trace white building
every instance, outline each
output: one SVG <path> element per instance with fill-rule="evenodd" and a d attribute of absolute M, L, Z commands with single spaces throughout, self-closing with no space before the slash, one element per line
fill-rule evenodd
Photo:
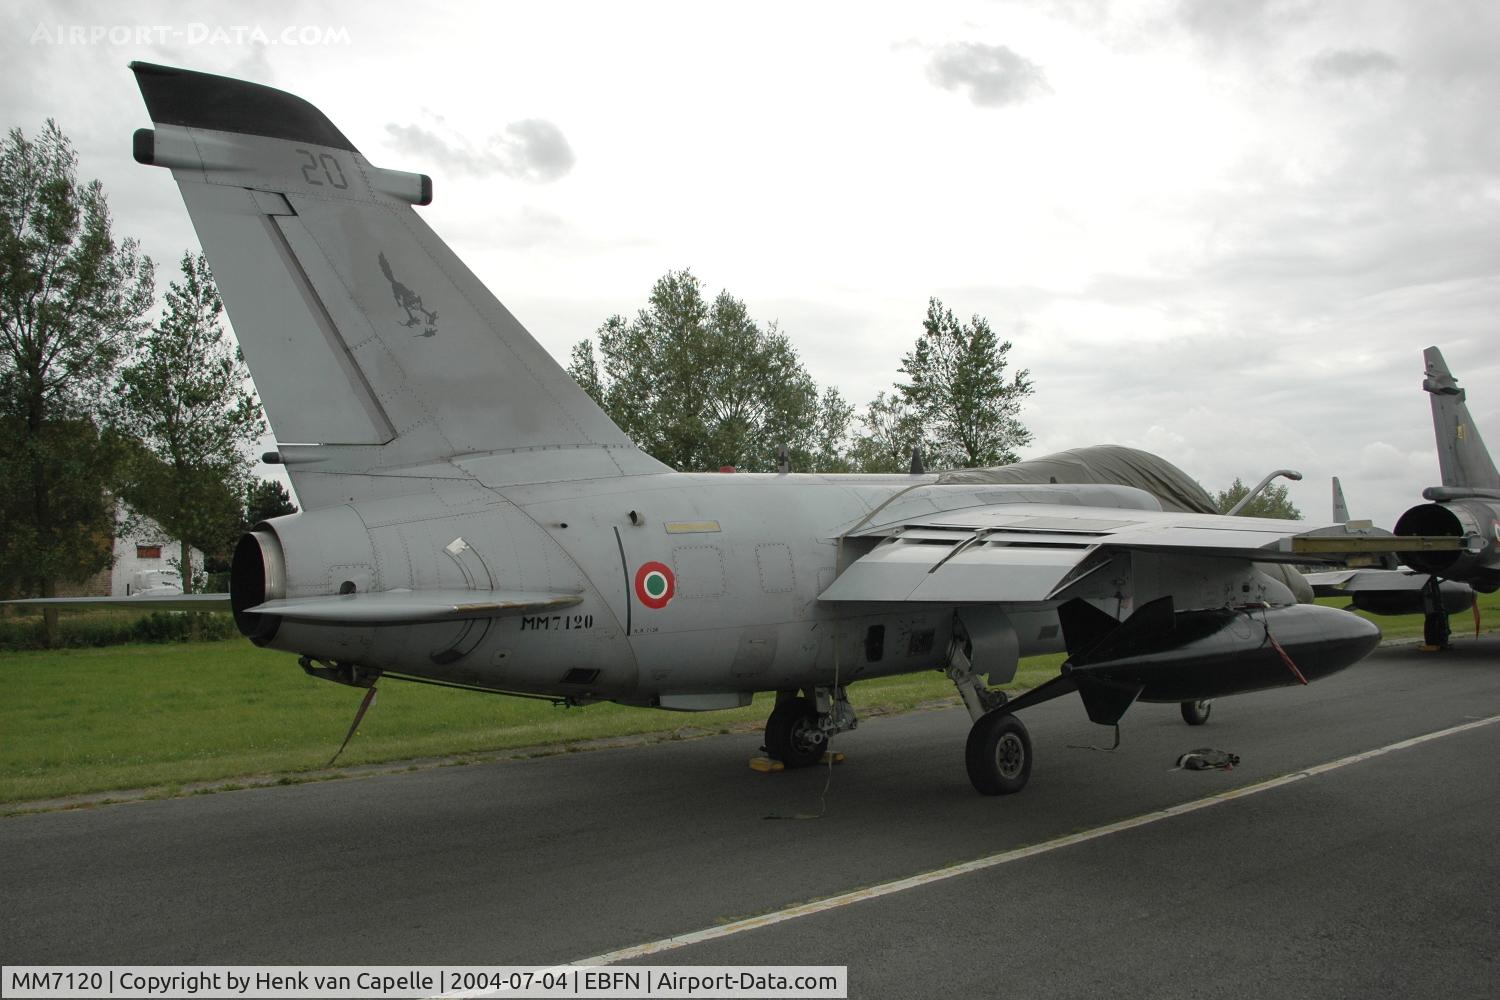
<path fill-rule="evenodd" d="M 137 518 L 138 524 L 133 531 L 126 530 L 124 524 L 124 509 L 122 504 L 117 510 L 117 531 L 114 543 L 114 562 L 110 572 L 110 596 L 130 596 L 141 592 L 163 594 L 181 593 L 183 588 L 180 567 L 181 541 L 168 538 L 165 531 L 152 520 L 142 517 Z M 190 551 L 193 568 L 201 574 L 204 564 L 204 553 L 194 547 Z"/>
<path fill-rule="evenodd" d="M 59 595 L 78 596 L 130 596 L 138 593 L 173 594 L 182 592 L 180 567 L 180 541 L 168 538 L 166 532 L 153 521 L 142 516 L 131 517 L 123 503 L 116 503 L 116 535 L 113 541 L 113 565 L 97 574 L 81 585 L 59 588 Z M 191 551 L 194 571 L 202 573 L 204 554 L 194 547 Z"/>

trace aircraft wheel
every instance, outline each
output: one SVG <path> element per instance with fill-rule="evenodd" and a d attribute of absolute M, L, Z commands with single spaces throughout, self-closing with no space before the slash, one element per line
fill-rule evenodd
<path fill-rule="evenodd" d="M 1207 722 L 1211 714 L 1212 700 L 1200 700 L 1198 701 L 1181 703 L 1181 714 L 1184 721 L 1191 726 L 1201 726 Z"/>
<path fill-rule="evenodd" d="M 1426 614 L 1424 618 L 1424 644 L 1443 649 L 1448 648 L 1451 631 L 1447 614 L 1440 612 Z"/>
<path fill-rule="evenodd" d="M 820 761 L 827 747 L 827 737 L 820 727 L 817 712 L 809 702 L 801 698 L 782 702 L 776 705 L 768 719 L 765 730 L 765 748 L 770 757 L 781 762 L 789 769 L 809 766 Z"/>
<path fill-rule="evenodd" d="M 981 794 L 994 795 L 1012 794 L 1021 790 L 1028 781 L 1032 760 L 1032 751 L 1028 733 L 1024 725 L 1012 714 L 1002 709 L 987 713 L 976 720 L 971 729 L 966 746 L 966 766 L 972 784 Z"/>

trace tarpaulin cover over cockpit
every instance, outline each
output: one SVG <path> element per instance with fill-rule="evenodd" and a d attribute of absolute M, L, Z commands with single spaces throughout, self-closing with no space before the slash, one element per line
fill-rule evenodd
<path fill-rule="evenodd" d="M 1004 466 L 950 471 L 942 476 L 945 483 L 1086 484 L 1090 483 L 1124 485 L 1143 489 L 1157 497 L 1164 510 L 1215 514 L 1220 512 L 1209 495 L 1195 480 L 1171 463 L 1149 452 L 1117 445 L 1099 445 L 1069 450 Z"/>

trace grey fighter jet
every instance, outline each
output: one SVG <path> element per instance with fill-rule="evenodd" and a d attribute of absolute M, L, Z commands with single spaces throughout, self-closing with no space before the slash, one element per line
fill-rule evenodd
<path fill-rule="evenodd" d="M 1491 593 L 1500 588 L 1500 475 L 1467 409 L 1465 394 L 1436 346 L 1425 349 L 1423 389 L 1429 394 L 1442 485 L 1425 489 L 1422 496 L 1429 502 L 1409 509 L 1396 521 L 1395 536 L 1449 536 L 1473 540 L 1466 548 L 1442 551 L 1420 550 L 1394 553 L 1391 557 L 1410 568 L 1354 569 L 1313 574 L 1309 578 L 1319 596 L 1348 596 L 1355 607 L 1380 615 L 1424 614 L 1424 640 L 1430 647 L 1446 647 L 1450 634 L 1449 615 L 1476 607 L 1475 592 Z M 1343 503 L 1342 490 L 1334 479 L 1335 517 Z"/>
<path fill-rule="evenodd" d="M 821 761 L 830 738 L 857 725 L 846 689 L 861 679 L 922 670 L 946 670 L 973 716 L 965 760 L 974 787 L 990 795 L 1021 790 L 1032 768 L 1031 744 L 1017 709 L 1076 691 L 1092 721 L 1114 726 L 1134 701 L 1187 702 L 1316 679 L 1353 664 L 1378 643 L 1378 629 L 1350 613 L 1303 603 L 1256 563 L 1309 562 L 1354 537 L 1345 527 L 1168 511 L 1146 490 L 1107 484 L 979 484 L 936 477 L 678 473 L 638 449 L 413 211 L 433 198 L 429 177 L 373 166 L 318 108 L 288 93 L 228 78 L 139 63 L 132 66 L 155 128 L 135 133 L 135 159 L 171 170 L 199 235 L 267 412 L 304 511 L 256 525 L 234 551 L 229 601 L 239 628 L 254 644 L 295 653 L 310 674 L 363 687 L 385 676 L 582 703 L 602 700 L 688 712 L 746 705 L 755 691 L 777 693 L 765 732 L 768 753 L 792 767 Z M 1071 657 L 1059 677 L 1009 703 L 998 687 L 1013 679 L 1019 656 L 1065 648 Z"/>

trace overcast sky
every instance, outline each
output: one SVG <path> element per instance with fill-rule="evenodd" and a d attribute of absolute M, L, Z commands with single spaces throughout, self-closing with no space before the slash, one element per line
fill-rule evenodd
<path fill-rule="evenodd" d="M 1288 465 L 1306 474 L 1291 494 L 1307 516 L 1327 516 L 1329 476 L 1341 475 L 1353 512 L 1387 526 L 1438 477 L 1427 398 L 1419 389 L 1422 348 L 1437 343 L 1467 390 L 1478 425 L 1500 447 L 1500 155 L 1500 3 L 1189 0 L 945 3 L 604 4 L 9 3 L 0 16 L 0 123 L 34 133 L 50 115 L 76 141 L 83 176 L 104 181 L 119 234 L 139 237 L 165 282 L 195 238 L 170 174 L 131 161 L 130 132 L 150 123 L 126 64 L 135 58 L 242 77 L 294 92 L 318 104 L 373 163 L 432 175 L 436 199 L 423 215 L 558 359 L 611 313 L 634 313 L 664 271 L 687 267 L 790 335 L 812 375 L 860 406 L 892 383 L 934 294 L 959 315 L 986 315 L 1038 387 L 1022 416 L 1036 436 L 1028 456 L 1100 442 L 1154 450 L 1214 490 Z"/>

